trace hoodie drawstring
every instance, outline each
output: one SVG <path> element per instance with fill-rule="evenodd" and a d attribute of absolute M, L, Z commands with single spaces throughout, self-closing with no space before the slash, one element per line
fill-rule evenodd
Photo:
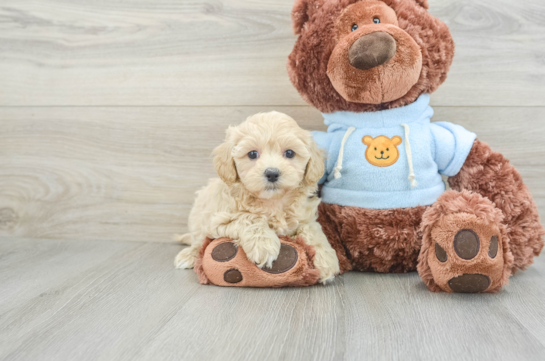
<path fill-rule="evenodd" d="M 405 148 L 407 156 L 408 164 L 410 173 L 408 179 L 410 181 L 412 188 L 413 188 L 417 187 L 418 183 L 417 183 L 414 171 L 412 156 L 411 148 L 409 138 L 410 129 L 408 124 L 404 123 L 400 125 L 405 129 Z"/>
<path fill-rule="evenodd" d="M 343 160 L 344 150 L 344 148 L 345 144 L 349 137 L 356 129 L 355 127 L 349 127 L 346 132 L 342 140 L 340 149 L 339 154 L 336 165 L 334 169 L 334 177 L 335 179 L 339 179 L 342 177 L 341 173 Z"/>

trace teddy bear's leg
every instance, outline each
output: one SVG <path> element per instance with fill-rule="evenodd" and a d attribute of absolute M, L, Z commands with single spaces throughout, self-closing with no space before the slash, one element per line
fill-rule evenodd
<path fill-rule="evenodd" d="M 424 213 L 422 224 L 423 234 L 422 248 L 419 256 L 418 271 L 421 277 L 431 291 L 459 292 L 464 293 L 493 292 L 500 290 L 503 285 L 507 284 L 513 263 L 513 256 L 509 248 L 509 243 L 501 211 L 494 206 L 491 201 L 478 194 L 467 191 L 460 192 L 454 191 L 448 191 L 439 197 L 433 206 Z"/>
<path fill-rule="evenodd" d="M 518 172 L 501 153 L 495 152 L 485 143 L 476 140 L 461 170 L 456 176 L 449 178 L 449 183 L 452 189 L 458 191 L 467 190 L 477 193 L 490 200 L 503 214 L 503 222 L 507 227 L 507 234 L 511 251 L 514 257 L 513 272 L 524 269 L 533 263 L 533 258 L 539 255 L 544 245 L 545 230 L 540 222 L 538 210 L 530 192 Z"/>
<path fill-rule="evenodd" d="M 194 269 L 202 284 L 211 284 L 221 286 L 244 287 L 274 287 L 297 286 L 309 286 L 317 283 L 320 276 L 319 270 L 315 269 L 313 263 L 315 252 L 313 247 L 306 244 L 301 238 L 293 239 L 286 237 L 280 237 L 281 247 L 279 255 L 270 268 L 265 267 L 261 269 L 249 260 L 241 247 L 237 246 L 231 239 L 223 238 L 214 240 L 206 239 L 195 262 Z"/>
<path fill-rule="evenodd" d="M 351 260 L 351 256 L 341 239 L 342 219 L 343 221 L 342 212 L 343 207 L 336 205 L 332 205 L 324 203 L 319 204 L 319 214 L 318 221 L 322 227 L 323 232 L 326 236 L 328 241 L 335 251 L 339 260 L 340 272 L 341 274 L 346 272 L 352 270 Z"/>
<path fill-rule="evenodd" d="M 319 221 L 330 243 L 337 252 L 341 267 L 341 272 L 352 270 L 366 272 L 395 273 L 403 273 L 415 271 L 421 246 L 422 233 L 420 227 L 423 213 L 430 207 L 425 206 L 401 209 L 367 209 L 321 203 L 319 209 Z"/>

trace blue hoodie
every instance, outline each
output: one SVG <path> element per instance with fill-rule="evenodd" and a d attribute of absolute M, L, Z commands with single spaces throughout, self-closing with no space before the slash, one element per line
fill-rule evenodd
<path fill-rule="evenodd" d="M 325 149 L 327 154 L 326 171 L 320 183 L 324 185 L 322 192 L 322 201 L 326 203 L 376 209 L 406 208 L 432 204 L 446 190 L 441 175 L 454 176 L 460 171 L 477 136 L 458 125 L 446 122 L 431 123 L 430 119 L 433 115 L 433 109 L 429 106 L 430 96 L 425 94 L 418 98 L 416 102 L 404 107 L 374 112 L 356 113 L 343 111 L 323 114 L 325 122 L 328 128 L 327 132 L 313 132 L 314 138 L 320 147 Z"/>

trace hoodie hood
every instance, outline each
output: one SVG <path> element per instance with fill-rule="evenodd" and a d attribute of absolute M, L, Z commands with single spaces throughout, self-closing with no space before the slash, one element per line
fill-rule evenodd
<path fill-rule="evenodd" d="M 346 129 L 350 127 L 371 129 L 384 128 L 399 126 L 403 123 L 407 124 L 424 119 L 428 119 L 432 117 L 434 113 L 433 109 L 429 106 L 430 100 L 430 94 L 423 94 L 413 103 L 403 107 L 373 112 L 367 112 L 359 113 L 346 111 L 342 111 L 331 113 L 323 113 L 324 123 L 329 126 L 328 131 L 329 132 L 339 129 Z"/>

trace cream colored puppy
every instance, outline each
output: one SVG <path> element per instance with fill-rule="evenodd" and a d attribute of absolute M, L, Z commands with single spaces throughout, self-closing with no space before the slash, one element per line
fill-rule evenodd
<path fill-rule="evenodd" d="M 243 248 L 249 259 L 260 267 L 270 266 L 278 256 L 281 244 L 278 235 L 300 236 L 316 250 L 314 265 L 320 272 L 320 280 L 325 283 L 339 273 L 338 259 L 317 221 L 317 210 L 320 200 L 316 195 L 317 183 L 324 173 L 324 159 L 310 133 L 300 128 L 293 119 L 283 113 L 272 112 L 253 115 L 238 126 L 227 128 L 225 142 L 213 151 L 215 168 L 221 179 L 211 179 L 208 185 L 199 191 L 189 217 L 189 234 L 182 236 L 181 240 L 192 245 L 177 254 L 175 261 L 176 268 L 192 268 L 205 237 L 214 238 L 228 237 Z"/>

